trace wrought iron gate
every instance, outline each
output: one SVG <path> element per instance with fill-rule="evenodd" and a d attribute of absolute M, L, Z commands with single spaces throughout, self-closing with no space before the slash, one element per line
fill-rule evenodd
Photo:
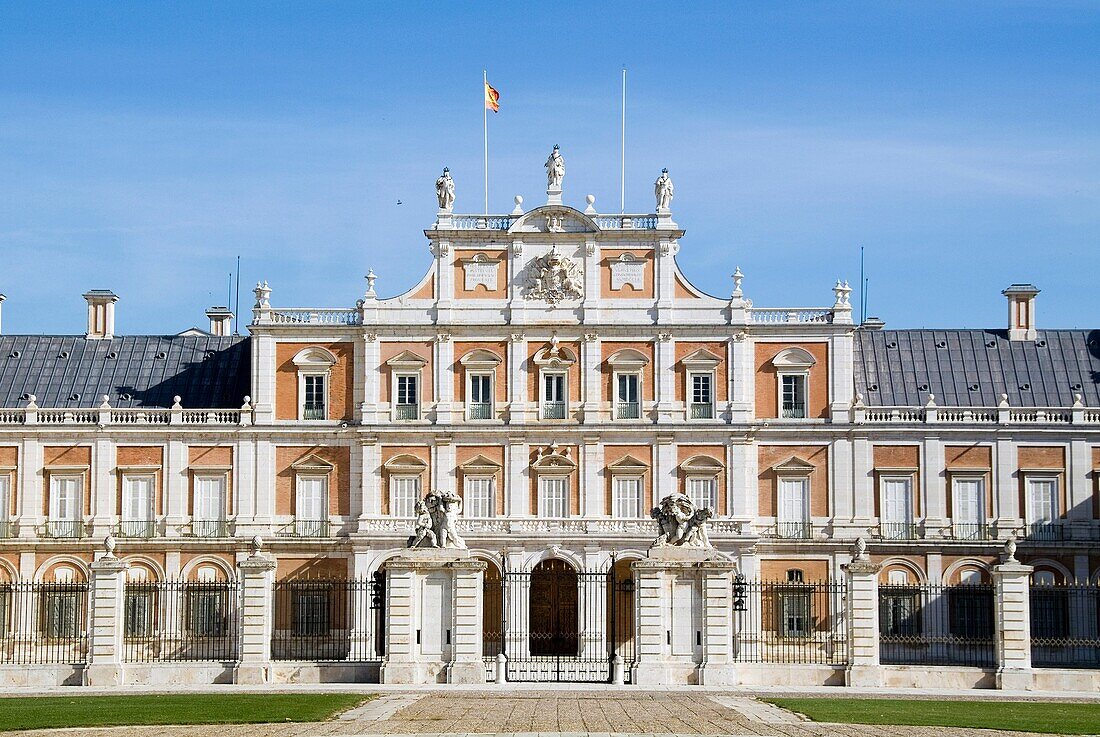
<path fill-rule="evenodd" d="M 611 682 L 616 665 L 612 659 L 621 659 L 624 681 L 629 682 L 636 655 L 634 583 L 629 574 L 612 568 L 609 572 L 576 572 L 566 561 L 551 559 L 540 563 L 532 572 L 503 572 L 499 579 L 487 578 L 485 596 L 485 654 L 488 677 L 498 652 L 506 655 L 506 680 L 514 682 Z"/>

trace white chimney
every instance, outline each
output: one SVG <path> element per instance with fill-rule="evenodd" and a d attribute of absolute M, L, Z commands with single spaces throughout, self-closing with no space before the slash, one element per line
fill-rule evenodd
<path fill-rule="evenodd" d="M 114 319 L 115 315 L 114 306 L 119 297 L 110 290 L 91 290 L 83 295 L 88 305 L 88 325 L 86 339 L 110 339 L 114 337 Z"/>
<path fill-rule="evenodd" d="M 1036 295 L 1041 291 L 1032 284 L 1012 284 L 1001 292 L 1008 298 L 1009 316 L 1008 332 L 1010 341 L 1035 341 L 1037 336 L 1034 307 Z"/>
<path fill-rule="evenodd" d="M 0 310 L 2 310 L 2 303 L 6 300 L 6 296 L 4 294 L 0 294 Z M 2 334 L 2 312 L 0 312 L 0 334 Z"/>
<path fill-rule="evenodd" d="M 209 319 L 209 331 L 212 335 L 220 337 L 230 336 L 233 316 L 233 312 L 226 307 L 220 306 L 215 306 L 206 310 L 206 315 Z"/>

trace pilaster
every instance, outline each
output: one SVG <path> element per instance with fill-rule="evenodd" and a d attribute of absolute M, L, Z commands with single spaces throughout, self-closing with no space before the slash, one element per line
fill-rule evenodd
<path fill-rule="evenodd" d="M 454 346 L 450 334 L 442 332 L 437 335 L 434 344 L 434 359 L 433 394 L 436 400 L 435 423 L 440 424 L 451 424 L 454 420 Z"/>
<path fill-rule="evenodd" d="M 530 446 L 519 436 L 508 437 L 508 444 L 506 450 L 506 495 L 505 515 L 512 517 L 519 517 L 530 516 L 533 512 L 530 507 L 530 488 L 528 480 L 530 457 Z"/>
<path fill-rule="evenodd" d="M 125 577 L 130 564 L 113 556 L 113 542 L 108 542 L 108 553 L 90 565 L 91 576 L 89 592 L 90 599 L 87 663 L 83 675 L 83 685 L 98 687 L 118 686 L 124 684 L 123 647 L 124 614 L 123 610 Z"/>
<path fill-rule="evenodd" d="M 655 364 L 654 368 L 655 378 L 656 404 L 657 420 L 658 424 L 667 424 L 677 420 L 676 411 L 678 404 L 681 410 L 680 419 L 684 417 L 683 413 L 686 409 L 686 396 L 683 402 L 677 402 L 675 395 L 675 350 L 676 342 L 672 334 L 667 331 L 663 331 L 658 334 L 655 346 Z"/>
<path fill-rule="evenodd" d="M 755 382 L 754 345 L 750 337 L 743 331 L 739 331 L 730 340 L 729 344 L 731 421 L 735 424 L 753 422 L 755 410 Z"/>
<path fill-rule="evenodd" d="M 379 409 L 381 378 L 381 357 L 380 342 L 376 333 L 369 332 L 364 336 L 363 351 L 364 358 L 361 366 L 362 380 L 364 388 L 361 410 L 362 422 L 368 424 L 380 421 Z"/>
<path fill-rule="evenodd" d="M 995 446 L 995 467 L 993 476 L 995 509 L 990 510 L 997 532 L 1012 533 L 1022 522 L 1019 500 L 1018 461 L 1017 447 L 1015 441 L 1009 437 L 1002 436 L 997 438 Z"/>
<path fill-rule="evenodd" d="M 921 489 L 924 496 L 925 520 L 924 538 L 940 538 L 947 523 L 947 495 L 945 450 L 942 440 L 938 437 L 926 437 L 923 441 L 921 451 Z"/>
<path fill-rule="evenodd" d="M 1010 552 L 1007 560 L 993 568 L 994 599 L 996 627 L 997 687 L 1006 690 L 1030 690 L 1033 685 L 1029 608 L 1030 604 L 1029 580 L 1034 568 L 1019 563 Z M 1010 542 L 1010 547 L 1014 552 L 1014 544 Z"/>
<path fill-rule="evenodd" d="M 610 514 L 610 510 L 605 509 L 605 485 L 601 476 L 604 466 L 604 451 L 598 436 L 584 436 L 583 441 L 583 462 L 581 470 L 583 477 L 583 483 L 581 489 L 582 497 L 582 514 L 588 518 L 606 516 Z"/>
<path fill-rule="evenodd" d="M 508 389 L 507 394 L 509 402 L 508 420 L 509 424 L 522 424 L 526 422 L 528 399 L 527 395 L 528 391 L 528 345 L 525 335 L 521 333 L 512 333 L 508 345 Z"/>
<path fill-rule="evenodd" d="M 234 682 L 240 684 L 260 685 L 271 682 L 271 652 L 273 588 L 276 561 L 261 553 L 257 538 L 253 544 L 253 555 L 238 563 L 241 592 L 239 619 L 239 660 L 235 669 Z"/>
<path fill-rule="evenodd" d="M 252 360 L 252 384 L 255 424 L 260 425 L 272 424 L 275 416 L 275 376 L 276 372 L 275 341 L 273 336 L 257 332 L 251 337 Z"/>
<path fill-rule="evenodd" d="M 581 348 L 581 390 L 583 394 L 581 409 L 582 422 L 590 424 L 600 421 L 602 377 L 600 371 L 600 366 L 602 362 L 602 343 L 598 333 L 584 333 Z"/>
<path fill-rule="evenodd" d="M 115 447 L 112 439 L 100 436 L 95 439 L 92 448 L 92 462 L 90 476 L 90 488 L 85 491 L 91 494 L 91 506 L 92 514 L 90 536 L 96 539 L 101 539 L 110 533 L 115 516 L 118 482 L 115 472 Z"/>
<path fill-rule="evenodd" d="M 848 565 L 848 602 L 847 606 L 849 662 L 846 674 L 846 685 L 861 687 L 875 687 L 884 685 L 884 676 L 879 659 L 878 580 L 880 565 L 870 562 L 861 538 L 857 543 L 857 552 L 853 560 Z"/>
<path fill-rule="evenodd" d="M 19 532 L 20 537 L 37 537 L 37 529 L 43 520 L 42 510 L 44 509 L 44 487 L 45 481 L 42 470 L 44 459 L 43 447 L 37 437 L 25 437 L 21 444 L 18 456 L 18 473 L 15 488 L 13 492 L 18 500 Z"/>

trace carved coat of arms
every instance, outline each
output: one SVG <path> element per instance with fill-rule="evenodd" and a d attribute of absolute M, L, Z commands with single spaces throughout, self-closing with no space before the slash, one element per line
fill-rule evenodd
<path fill-rule="evenodd" d="M 580 299 L 583 294 L 583 276 L 579 267 L 570 259 L 560 254 L 555 245 L 548 254 L 534 260 L 530 265 L 525 298 L 545 300 L 551 304 L 570 299 Z"/>

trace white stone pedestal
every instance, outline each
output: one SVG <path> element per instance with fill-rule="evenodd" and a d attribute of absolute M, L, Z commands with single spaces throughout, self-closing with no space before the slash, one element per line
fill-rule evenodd
<path fill-rule="evenodd" d="M 736 565 L 711 550 L 669 547 L 651 549 L 647 559 L 635 562 L 632 567 L 636 577 L 638 654 L 633 676 L 633 682 L 642 685 L 673 685 L 677 684 L 734 685 L 738 681 L 732 651 L 732 577 Z"/>
<path fill-rule="evenodd" d="M 234 670 L 234 683 L 257 685 L 271 682 L 271 651 L 274 573 L 276 568 L 276 561 L 259 552 L 258 547 L 250 557 L 238 563 L 242 592 L 239 616 L 239 661 Z"/>
<path fill-rule="evenodd" d="M 386 562 L 386 656 L 381 669 L 381 682 L 388 684 L 456 683 L 481 684 L 486 680 L 482 657 L 482 583 L 486 563 L 471 558 L 468 550 L 412 549 Z"/>
<path fill-rule="evenodd" d="M 847 608 L 849 649 L 849 662 L 846 672 L 846 686 L 875 687 L 884 685 L 884 675 L 879 658 L 878 575 L 881 566 L 872 562 L 864 556 L 848 563 L 848 604 Z"/>
<path fill-rule="evenodd" d="M 83 685 L 99 687 L 122 685 L 124 681 L 123 654 L 123 634 L 124 618 L 123 607 L 125 579 L 129 564 L 110 554 L 97 560 L 91 564 L 90 594 L 91 598 L 87 661 L 83 676 Z"/>
<path fill-rule="evenodd" d="M 1034 569 L 1013 559 L 993 567 L 994 601 L 996 625 L 997 687 L 1006 690 L 1032 690 L 1034 681 L 1031 658 L 1029 603 L 1030 599 L 1030 577 Z"/>
<path fill-rule="evenodd" d="M 563 191 L 561 187 L 556 188 L 547 188 L 547 195 L 548 197 L 547 202 L 548 205 L 562 205 L 562 195 Z"/>

